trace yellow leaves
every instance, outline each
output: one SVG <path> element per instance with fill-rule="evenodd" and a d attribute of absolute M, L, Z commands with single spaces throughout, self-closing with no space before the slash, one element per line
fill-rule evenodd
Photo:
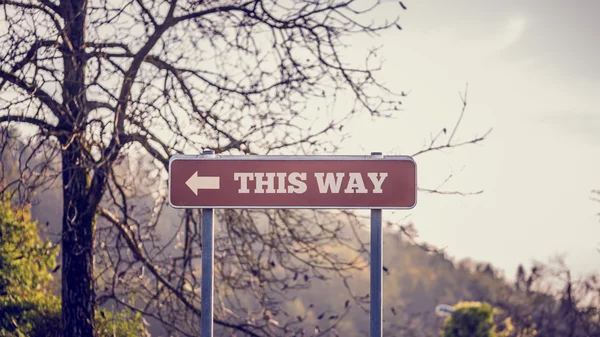
<path fill-rule="evenodd" d="M 482 306 L 482 302 L 474 301 L 461 301 L 463 302 L 458 302 L 454 307 L 455 311 L 456 310 L 471 308 L 478 308 Z"/>
<path fill-rule="evenodd" d="M 494 312 L 491 306 L 486 303 L 472 301 L 458 302 L 454 307 L 454 311 L 450 317 L 444 322 L 443 337 L 497 337 L 496 326 L 494 323 Z"/>
<path fill-rule="evenodd" d="M 503 320 L 499 326 L 498 337 L 510 337 L 514 331 L 516 329 L 515 328 L 510 317 L 508 317 Z"/>
<path fill-rule="evenodd" d="M 36 223 L 32 221 L 28 207 L 13 207 L 7 197 L 3 197 L 0 201 L 0 258 L 2 262 L 0 270 L 0 288 L 4 289 L 5 293 L 28 293 L 45 287 L 51 279 L 50 271 L 55 265 L 59 247 L 55 247 L 49 242 L 43 242 L 39 237 Z"/>

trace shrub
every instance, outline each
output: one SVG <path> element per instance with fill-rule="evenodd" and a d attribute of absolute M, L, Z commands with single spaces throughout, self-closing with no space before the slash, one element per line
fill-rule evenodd
<path fill-rule="evenodd" d="M 7 197 L 3 196 L 0 200 L 0 337 L 61 337 L 61 299 L 48 291 L 49 282 L 53 279 L 51 271 L 56 267 L 56 259 L 58 252 L 58 247 L 54 246 L 50 242 L 41 240 L 38 234 L 37 224 L 31 220 L 29 209 L 12 207 Z M 141 315 L 127 310 L 114 313 L 101 309 L 97 314 L 97 324 L 96 329 L 99 337 L 137 337 L 146 335 L 145 325 Z"/>
<path fill-rule="evenodd" d="M 502 323 L 504 330 L 498 333 L 494 317 L 497 311 L 488 304 L 479 302 L 460 302 L 454 306 L 454 311 L 451 316 L 447 318 L 444 324 L 442 332 L 442 337 L 502 337 L 510 335 L 513 329 L 509 318 L 505 319 Z"/>

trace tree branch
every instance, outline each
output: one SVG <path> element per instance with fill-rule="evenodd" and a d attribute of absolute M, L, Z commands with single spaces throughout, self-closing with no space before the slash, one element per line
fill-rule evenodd
<path fill-rule="evenodd" d="M 57 131 L 56 127 L 42 120 L 33 117 L 23 116 L 6 115 L 4 116 L 0 116 L 0 124 L 8 122 L 8 123 L 12 122 L 16 122 L 25 123 L 37 126 L 45 130 L 50 131 Z"/>
<path fill-rule="evenodd" d="M 450 191 L 445 191 L 434 189 L 419 188 L 419 191 L 421 191 L 434 194 L 449 195 L 458 195 L 462 196 L 475 195 L 482 194 L 484 190 L 480 190 L 475 192 L 470 192 Z"/>
<path fill-rule="evenodd" d="M 43 103 L 52 111 L 55 116 L 60 117 L 62 109 L 60 104 L 53 99 L 47 92 L 33 84 L 27 82 L 13 74 L 2 70 L 0 70 L 0 78 L 1 78 L 24 90 L 33 96 L 37 98 Z"/>
<path fill-rule="evenodd" d="M 98 109 L 103 108 L 107 109 L 114 112 L 116 111 L 116 108 L 107 102 L 89 100 L 86 103 L 86 108 L 88 112 Z"/>
<path fill-rule="evenodd" d="M 0 0 L 0 5 L 8 5 L 28 9 L 36 9 L 41 11 L 53 17 L 55 14 L 59 14 L 60 10 L 58 6 L 46 0 L 40 0 L 42 5 L 31 3 L 25 3 L 9 0 Z M 49 12 L 47 8 L 52 9 L 53 13 Z"/>
<path fill-rule="evenodd" d="M 249 1 L 237 6 L 228 5 L 226 6 L 215 7 L 201 11 L 197 12 L 190 13 L 185 15 L 174 18 L 172 25 L 188 20 L 197 18 L 211 14 L 237 11 L 242 12 L 248 14 L 252 13 L 251 9 L 244 7 L 256 1 Z"/>
<path fill-rule="evenodd" d="M 477 137 L 473 139 L 459 143 L 455 143 L 453 144 L 449 143 L 437 146 L 431 146 L 425 149 L 421 150 L 417 152 L 412 155 L 414 157 L 424 153 L 441 150 L 449 148 L 454 148 L 463 146 L 471 144 L 476 144 L 484 140 L 491 133 L 492 129 L 490 128 L 483 136 Z"/>
<path fill-rule="evenodd" d="M 170 27 L 169 25 L 172 20 L 172 14 L 176 5 L 176 1 L 173 1 L 170 6 L 169 13 L 166 18 L 164 23 L 156 27 L 155 31 L 137 53 L 134 57 L 130 66 L 124 75 L 122 87 L 119 93 L 117 105 L 115 109 L 114 126 L 114 130 L 112 138 L 109 144 L 103 152 L 103 159 L 94 173 L 90 184 L 89 207 L 90 212 L 94 211 L 100 203 L 107 177 L 108 169 L 112 164 L 116 158 L 122 146 L 125 135 L 124 125 L 132 87 L 135 79 L 142 63 L 164 32 Z"/>
<path fill-rule="evenodd" d="M 125 240 L 129 248 L 135 255 L 148 269 L 156 278 L 156 279 L 173 293 L 177 298 L 197 315 L 201 316 L 201 311 L 195 306 L 179 291 L 167 280 L 161 275 L 158 269 L 149 259 L 139 247 L 135 241 L 133 233 L 129 229 L 127 225 L 122 223 L 115 215 L 106 209 L 100 208 L 99 213 L 103 218 L 107 220 L 118 229 L 120 233 Z M 236 325 L 217 319 L 213 319 L 215 323 L 225 327 L 235 329 L 254 337 L 260 337 L 260 336 L 248 329 L 245 324 Z"/>
<path fill-rule="evenodd" d="M 41 47 L 58 46 L 57 41 L 47 40 L 40 40 L 35 42 L 27 52 L 26 52 L 24 57 L 19 61 L 14 64 L 10 72 L 13 74 L 18 71 L 22 69 L 25 65 L 31 61 L 37 53 L 37 52 Z M 7 79 L 3 79 L 0 83 L 0 91 L 4 86 L 7 81 Z"/>
<path fill-rule="evenodd" d="M 461 100 L 462 106 L 460 114 L 453 128 L 450 132 L 448 139 L 445 144 L 439 145 L 435 145 L 437 141 L 442 134 L 447 134 L 448 131 L 444 128 L 434 137 L 432 137 L 428 147 L 413 154 L 412 156 L 414 157 L 424 153 L 450 148 L 454 148 L 459 147 L 470 144 L 476 144 L 484 140 L 490 134 L 492 130 L 491 128 L 482 136 L 474 138 L 470 140 L 458 143 L 451 143 L 461 123 L 466 110 L 467 104 L 467 99 L 468 83 L 465 89 L 464 97 L 459 91 L 459 93 Z"/>
<path fill-rule="evenodd" d="M 167 171 L 168 168 L 169 159 L 162 154 L 155 148 L 149 143 L 148 138 L 141 134 L 137 133 L 133 134 L 128 134 L 123 141 L 128 142 L 136 142 L 140 144 L 152 157 L 160 161 L 163 165 Z M 153 140 L 158 142 L 165 148 L 164 144 L 151 135 L 149 135 Z"/>
<path fill-rule="evenodd" d="M 59 6 L 53 3 L 48 0 L 37 0 L 45 6 L 49 8 L 54 12 L 59 15 L 60 15 L 60 11 Z"/>

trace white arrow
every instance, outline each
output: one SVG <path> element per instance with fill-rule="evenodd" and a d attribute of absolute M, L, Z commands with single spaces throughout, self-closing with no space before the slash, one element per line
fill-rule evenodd
<path fill-rule="evenodd" d="M 190 188 L 195 195 L 198 195 L 198 190 L 203 189 L 220 189 L 220 177 L 216 176 L 198 176 L 198 172 L 194 172 L 194 174 L 186 181 L 186 185 Z"/>

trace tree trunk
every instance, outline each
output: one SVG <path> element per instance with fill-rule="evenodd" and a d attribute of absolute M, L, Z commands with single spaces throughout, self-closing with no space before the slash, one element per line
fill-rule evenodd
<path fill-rule="evenodd" d="M 85 123 L 87 118 L 85 76 L 86 63 L 85 54 L 85 34 L 87 10 L 87 0 L 60 1 L 61 16 L 64 20 L 64 32 L 63 57 L 64 75 L 62 92 L 64 114 L 59 123 L 61 129 L 68 130 L 68 136 L 61 138 L 62 148 L 63 210 L 62 243 L 62 313 L 63 337 L 95 337 L 95 299 L 93 258 L 95 207 L 89 204 L 90 200 L 90 169 L 81 140 L 85 138 Z"/>
<path fill-rule="evenodd" d="M 86 168 L 81 164 L 82 160 L 76 145 L 72 144 L 62 155 L 64 195 L 63 201 L 62 256 L 63 269 L 62 274 L 62 314 L 63 336 L 84 337 L 90 337 L 95 336 L 95 294 L 93 276 L 94 213 L 89 210 L 87 199 L 88 183 L 88 173 Z"/>

